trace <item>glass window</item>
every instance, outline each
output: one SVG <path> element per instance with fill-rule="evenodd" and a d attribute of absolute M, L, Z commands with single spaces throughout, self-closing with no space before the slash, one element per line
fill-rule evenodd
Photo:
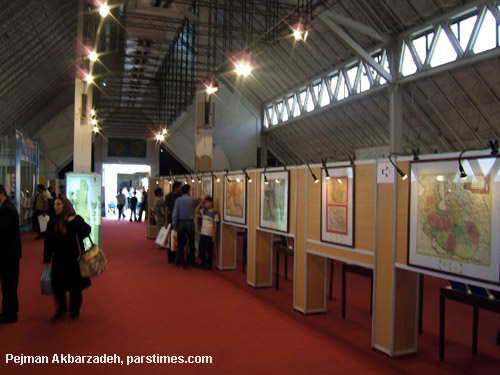
<path fill-rule="evenodd" d="M 337 96 L 337 100 L 339 101 L 344 99 L 349 96 L 349 91 L 342 73 L 339 77 L 340 80 L 339 89 Z"/>
<path fill-rule="evenodd" d="M 497 31 L 498 29 L 495 17 L 491 13 L 488 9 L 485 16 L 479 31 L 477 38 L 473 47 L 473 52 L 477 54 L 494 48 L 497 46 Z"/>
<path fill-rule="evenodd" d="M 358 88 L 358 92 L 363 92 L 369 89 L 370 89 L 371 86 L 370 81 L 368 75 L 368 73 L 364 64 L 362 64 L 362 69 L 360 81 Z"/>
<path fill-rule="evenodd" d="M 438 39 L 432 57 L 431 55 L 430 66 L 433 67 L 445 64 L 450 62 L 456 60 L 457 54 L 444 30 L 440 30 L 436 36 Z"/>
<path fill-rule="evenodd" d="M 307 112 L 311 112 L 315 108 L 314 103 L 312 96 L 312 94 L 308 89 L 308 95 L 307 93 L 306 100 L 307 100 L 305 108 Z"/>
<path fill-rule="evenodd" d="M 419 59 L 422 64 L 424 64 L 426 60 L 428 52 L 434 37 L 434 32 L 430 31 L 432 32 L 427 32 L 424 34 L 416 37 L 413 41 L 413 45 L 417 53 Z"/>
<path fill-rule="evenodd" d="M 459 42 L 461 47 L 464 52 L 467 47 L 469 41 L 474 27 L 477 19 L 477 15 L 475 14 L 473 15 L 469 15 L 467 18 L 459 20 L 453 23 L 450 27 L 455 36 Z"/>
<path fill-rule="evenodd" d="M 402 61 L 400 69 L 401 69 L 401 74 L 404 76 L 408 76 L 413 74 L 417 72 L 417 65 L 416 65 L 412 55 L 409 48 L 407 44 L 405 42 L 403 52 Z"/>

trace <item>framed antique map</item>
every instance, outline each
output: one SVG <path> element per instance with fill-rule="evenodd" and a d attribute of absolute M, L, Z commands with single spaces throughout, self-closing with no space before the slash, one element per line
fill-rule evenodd
<path fill-rule="evenodd" d="M 204 195 L 208 195 L 212 197 L 213 197 L 212 186 L 212 177 L 210 176 L 203 176 L 201 179 L 201 190 L 198 195 L 200 196 Z"/>
<path fill-rule="evenodd" d="M 224 178 L 225 183 L 224 186 L 224 221 L 233 222 L 239 224 L 246 224 L 246 183 L 245 174 L 240 175 L 230 175 Z"/>
<path fill-rule="evenodd" d="M 408 264 L 442 272 L 495 283 L 499 283 L 500 263 L 500 181 L 500 157 L 495 157 L 462 158 L 462 165 L 468 177 L 460 178 L 458 160 L 419 161 L 411 163 L 409 242 Z"/>
<path fill-rule="evenodd" d="M 268 172 L 261 174 L 260 210 L 260 227 L 279 231 L 288 232 L 289 214 L 289 171 L 281 171 L 279 172 Z M 265 177 L 267 177 L 267 185 L 265 182 Z"/>
<path fill-rule="evenodd" d="M 353 247 L 354 243 L 354 170 L 353 166 L 322 169 L 321 216 L 321 241 L 328 242 Z"/>

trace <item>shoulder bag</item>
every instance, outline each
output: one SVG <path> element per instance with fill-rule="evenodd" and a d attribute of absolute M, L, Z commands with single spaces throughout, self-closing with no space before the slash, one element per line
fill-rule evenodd
<path fill-rule="evenodd" d="M 77 234 L 75 234 L 80 255 L 79 254 L 78 261 L 80 269 L 80 273 L 83 278 L 96 277 L 103 273 L 107 269 L 108 263 L 106 257 L 104 253 L 100 247 L 92 242 L 92 240 L 89 235 L 89 238 L 92 245 L 90 249 L 82 252 L 80 241 Z"/>

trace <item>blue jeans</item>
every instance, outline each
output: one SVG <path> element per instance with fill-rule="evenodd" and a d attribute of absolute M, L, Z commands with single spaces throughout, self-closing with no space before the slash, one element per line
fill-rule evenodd
<path fill-rule="evenodd" d="M 195 261 L 194 227 L 194 220 L 179 220 L 177 226 L 178 240 L 178 248 L 175 263 L 178 267 L 187 264 L 188 265 L 194 265 Z M 188 251 L 187 259 L 185 262 L 184 249 L 188 241 L 189 250 Z"/>

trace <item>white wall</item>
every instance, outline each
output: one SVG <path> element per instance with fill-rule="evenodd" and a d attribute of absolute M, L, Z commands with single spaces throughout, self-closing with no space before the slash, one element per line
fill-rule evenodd
<path fill-rule="evenodd" d="M 213 170 L 222 170 L 227 169 L 234 170 L 249 166 L 256 166 L 257 158 L 257 147 L 260 147 L 260 121 L 258 110 L 254 108 L 243 98 L 238 97 L 223 85 L 219 83 L 220 89 L 212 100 L 215 108 L 214 112 L 215 118 L 213 132 L 214 147 L 213 152 Z M 176 155 L 185 165 L 194 170 L 194 156 L 195 152 L 194 145 L 194 105 L 187 108 L 187 110 L 169 129 L 170 134 L 166 145 L 170 151 Z"/>
<path fill-rule="evenodd" d="M 147 165 L 151 165 L 151 176 L 159 176 L 159 146 L 155 140 L 147 140 L 147 150 L 145 158 L 130 158 L 108 157 L 108 140 L 99 135 L 95 138 L 94 151 L 95 169 L 96 173 L 101 173 L 103 164 L 109 163 L 114 164 L 126 164 Z"/>

